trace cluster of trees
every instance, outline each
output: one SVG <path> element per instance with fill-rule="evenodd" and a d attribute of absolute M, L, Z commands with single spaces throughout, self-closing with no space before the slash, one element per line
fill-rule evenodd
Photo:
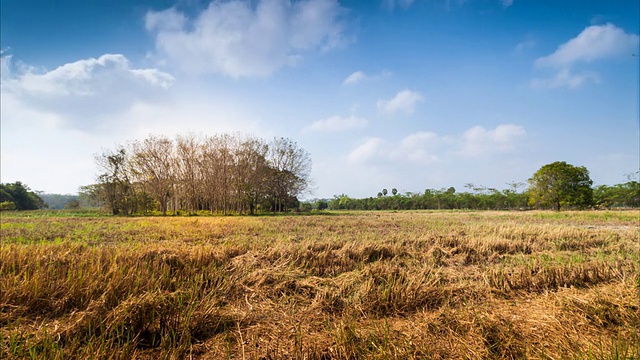
<path fill-rule="evenodd" d="M 311 160 L 309 154 L 292 140 L 285 138 L 276 138 L 269 142 L 256 137 L 224 134 L 198 138 L 194 136 L 177 136 L 175 140 L 160 136 L 151 136 L 143 141 L 133 141 L 114 150 L 108 150 L 96 156 L 97 163 L 102 170 L 97 183 L 83 188 L 81 192 L 106 205 L 114 215 L 158 211 L 164 214 L 170 213 L 206 211 L 213 213 L 253 213 L 257 211 L 281 212 L 299 206 L 298 196 L 310 188 L 309 177 L 311 169 Z"/>
<path fill-rule="evenodd" d="M 629 179 L 626 183 L 614 185 L 612 186 L 602 185 L 595 187 L 593 193 L 594 201 L 599 207 L 606 208 L 640 208 L 640 182 Z"/>
<path fill-rule="evenodd" d="M 335 196 L 328 202 L 322 200 L 317 202 L 316 206 L 319 210 L 326 205 L 330 209 L 367 210 L 405 210 L 428 209 L 480 209 L 484 210 L 507 209 L 523 209 L 527 207 L 528 195 L 524 192 L 518 192 L 517 188 L 523 184 L 517 183 L 510 188 L 500 191 L 494 188 L 476 187 L 471 184 L 466 184 L 471 191 L 459 192 L 453 187 L 438 190 L 434 189 L 428 189 L 421 193 L 408 192 L 404 194 L 398 193 L 396 189 L 392 189 L 392 196 L 387 196 L 388 191 L 384 189 L 375 197 L 357 199 L 344 195 Z"/>
<path fill-rule="evenodd" d="M 28 186 L 19 182 L 14 183 L 0 184 L 0 210 L 34 210 L 42 208 L 46 205 L 43 200 L 36 192 L 30 190 Z"/>
<path fill-rule="evenodd" d="M 563 209 L 582 209 L 590 207 L 606 208 L 617 207 L 640 207 L 640 183 L 629 178 L 627 183 L 610 186 L 602 185 L 593 189 L 588 170 L 582 166 L 575 166 L 562 162 L 554 162 L 540 168 L 528 181 L 528 187 L 523 183 L 509 183 L 509 188 L 502 190 L 469 184 L 464 185 L 469 191 L 459 192 L 453 187 L 438 190 L 428 189 L 423 193 L 413 193 L 399 194 L 396 188 L 391 190 L 391 196 L 387 196 L 389 191 L 385 188 L 374 197 L 358 199 L 342 194 L 330 200 L 318 200 L 313 207 L 317 209 L 380 210 L 445 209 L 475 209 L 484 210 L 541 208 L 558 210 Z"/>

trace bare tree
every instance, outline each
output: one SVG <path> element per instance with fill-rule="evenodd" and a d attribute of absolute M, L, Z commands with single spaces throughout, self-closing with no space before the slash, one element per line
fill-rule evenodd
<path fill-rule="evenodd" d="M 271 168 L 270 192 L 273 203 L 274 211 L 286 211 L 286 201 L 291 197 L 296 197 L 306 191 L 310 187 L 309 179 L 311 168 L 311 159 L 309 153 L 302 148 L 298 147 L 297 143 L 287 138 L 276 138 L 269 144 L 269 154 L 268 161 Z"/>
<path fill-rule="evenodd" d="M 164 137 L 159 137 L 151 136 L 141 143 L 137 142 L 132 143 L 132 147 L 133 155 L 131 161 L 137 177 L 137 182 L 141 183 L 144 189 L 149 191 L 151 195 L 157 202 L 163 215 L 166 215 L 175 184 L 174 163 L 174 146 L 172 141 Z"/>

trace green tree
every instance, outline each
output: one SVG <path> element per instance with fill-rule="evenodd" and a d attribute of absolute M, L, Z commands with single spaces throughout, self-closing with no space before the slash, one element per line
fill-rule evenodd
<path fill-rule="evenodd" d="M 72 199 L 74 200 L 71 200 L 65 204 L 64 205 L 64 209 L 80 209 L 80 202 L 76 199 Z"/>
<path fill-rule="evenodd" d="M 382 190 L 383 197 L 384 195 L 385 197 L 388 193 L 388 192 L 386 188 Z"/>
<path fill-rule="evenodd" d="M 328 208 L 329 206 L 327 201 L 323 200 L 318 200 L 316 204 L 318 210 L 324 210 Z"/>
<path fill-rule="evenodd" d="M 29 187 L 18 181 L 19 182 L 4 184 L 0 184 L 0 202 L 7 203 L 2 207 L 6 210 L 11 208 L 10 202 L 14 204 L 14 208 L 18 210 L 35 210 L 44 207 L 44 201 L 33 191 L 31 191 Z"/>
<path fill-rule="evenodd" d="M 396 188 L 393 188 L 392 191 L 392 195 L 395 195 L 393 196 L 397 195 L 398 191 Z"/>
<path fill-rule="evenodd" d="M 530 185 L 530 195 L 529 204 L 539 207 L 549 207 L 558 211 L 562 208 L 567 207 L 577 207 L 582 208 L 592 205 L 593 199 L 592 181 L 589 176 L 589 171 L 583 166 L 574 166 L 560 161 L 544 165 L 528 180 Z"/>

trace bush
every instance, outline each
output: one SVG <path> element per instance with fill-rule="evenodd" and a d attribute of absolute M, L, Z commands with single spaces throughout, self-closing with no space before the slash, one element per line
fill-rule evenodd
<path fill-rule="evenodd" d="M 16 208 L 15 204 L 13 202 L 9 201 L 3 201 L 5 202 L 0 202 L 0 211 L 15 210 Z"/>

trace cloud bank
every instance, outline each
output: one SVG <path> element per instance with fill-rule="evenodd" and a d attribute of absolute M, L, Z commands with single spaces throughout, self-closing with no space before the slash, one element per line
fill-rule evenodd
<path fill-rule="evenodd" d="M 502 124 L 493 129 L 487 129 L 481 126 L 474 126 L 458 136 L 440 135 L 432 132 L 422 131 L 411 134 L 396 142 L 388 141 L 378 137 L 367 138 L 347 155 L 347 160 L 352 163 L 400 163 L 427 164 L 442 161 L 448 161 L 454 158 L 466 158 L 471 159 L 509 153 L 515 150 L 519 142 L 526 138 L 527 134 L 523 126 L 512 124 Z"/>
<path fill-rule="evenodd" d="M 267 76 L 286 66 L 295 66 L 305 55 L 330 50 L 346 42 L 344 17 L 346 10 L 340 6 L 337 0 L 306 0 L 293 2 L 288 0 L 268 0 L 250 1 L 232 0 L 230 1 L 212 1 L 206 9 L 192 19 L 173 8 L 157 12 L 148 12 L 145 18 L 145 24 L 148 31 L 155 35 L 155 45 L 159 56 L 187 73 L 213 73 L 233 77 Z"/>
<path fill-rule="evenodd" d="M 16 67 L 11 64 L 11 59 L 8 55 L 2 58 L 2 76 L 1 91 L 4 98 L 13 106 L 49 114 L 57 118 L 64 126 L 84 130 L 90 130 L 105 117 L 123 113 L 129 109 L 137 102 L 153 102 L 160 98 L 173 83 L 174 79 L 172 75 L 152 68 L 139 69 L 133 68 L 127 58 L 120 54 L 108 54 L 95 58 L 85 59 L 62 65 L 50 71 L 41 71 L 24 65 Z"/>

